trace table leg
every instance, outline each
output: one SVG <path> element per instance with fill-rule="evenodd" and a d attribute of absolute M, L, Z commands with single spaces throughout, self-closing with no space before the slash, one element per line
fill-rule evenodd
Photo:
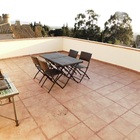
<path fill-rule="evenodd" d="M 74 75 L 76 68 L 76 66 L 79 64 L 76 64 L 74 65 L 70 68 L 65 68 L 65 67 L 61 70 L 63 70 L 63 69 L 67 71 L 66 77 L 68 78 L 63 88 L 66 86 L 70 79 L 72 79 L 76 82 L 78 83 L 78 81 L 74 78 L 73 74 Z"/>
<path fill-rule="evenodd" d="M 14 96 L 13 95 L 12 99 L 14 112 L 16 125 L 17 127 L 19 125 L 17 117 L 15 104 L 14 100 Z"/>

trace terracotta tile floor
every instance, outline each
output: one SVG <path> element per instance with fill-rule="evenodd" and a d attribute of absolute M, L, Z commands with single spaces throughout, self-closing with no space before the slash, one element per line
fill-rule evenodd
<path fill-rule="evenodd" d="M 41 77 L 41 73 L 34 81 L 33 77 L 36 73 L 36 69 L 29 55 L 25 57 L 22 57 L 0 60 L 0 67 L 4 74 L 8 75 L 15 85 L 19 91 L 19 95 L 15 96 L 15 100 L 18 118 L 19 122 L 19 126 L 17 128 L 14 121 L 1 116 L 0 117 L 0 140 L 140 140 L 140 74 L 126 69 L 93 60 L 91 60 L 90 67 L 88 71 L 88 75 L 90 76 L 90 80 L 85 79 L 80 83 L 78 84 L 71 80 L 70 80 L 68 84 L 64 89 L 60 89 L 56 84 L 48 95 L 48 88 L 52 82 L 48 81 L 46 82 L 43 88 L 41 88 L 38 82 Z M 0 106 L 0 115 L 6 116 L 14 119 L 12 104 L 7 104 L 9 105 Z"/>

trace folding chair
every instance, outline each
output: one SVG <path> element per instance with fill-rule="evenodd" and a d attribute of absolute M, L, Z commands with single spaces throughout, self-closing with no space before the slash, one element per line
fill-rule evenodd
<path fill-rule="evenodd" d="M 41 69 L 39 61 L 37 57 L 35 56 L 31 56 L 31 58 L 38 71 L 37 72 L 34 77 L 35 80 L 36 76 L 40 73 L 38 72 L 43 73 L 42 69 Z"/>
<path fill-rule="evenodd" d="M 80 78 L 76 77 L 78 79 L 79 79 L 78 83 L 79 81 L 80 83 L 85 76 L 89 79 L 90 79 L 88 75 L 87 76 L 87 71 L 89 67 L 90 62 L 92 55 L 92 54 L 87 52 L 81 51 L 81 53 L 79 57 L 79 59 L 83 60 L 83 63 L 82 64 L 78 64 L 76 67 L 76 72 L 77 72 L 82 76 Z"/>
<path fill-rule="evenodd" d="M 77 57 L 78 53 L 78 51 L 71 49 L 70 50 L 68 54 L 68 56 L 75 58 Z"/>
<path fill-rule="evenodd" d="M 44 77 L 46 77 L 41 86 L 42 88 L 43 86 L 47 79 L 48 79 L 53 82 L 53 83 L 48 92 L 49 93 L 55 84 L 59 85 L 62 89 L 63 88 L 58 82 L 59 78 L 63 75 L 63 72 L 57 69 L 51 67 L 50 69 L 49 66 L 45 61 L 39 60 L 40 65 L 42 70 L 43 70 L 43 76 L 40 81 L 41 82 L 42 81 Z"/>
<path fill-rule="evenodd" d="M 78 51 L 71 49 L 70 48 L 68 55 L 69 56 L 75 58 L 77 58 L 78 54 Z M 66 68 L 64 68 L 68 71 L 74 68 L 70 66 Z"/>

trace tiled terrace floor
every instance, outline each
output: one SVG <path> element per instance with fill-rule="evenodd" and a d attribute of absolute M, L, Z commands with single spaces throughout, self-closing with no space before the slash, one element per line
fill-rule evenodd
<path fill-rule="evenodd" d="M 75 83 L 74 81 L 70 80 L 68 84 L 64 89 L 60 89 L 56 84 L 49 94 L 48 93 L 49 81 L 46 82 L 43 88 L 41 88 L 38 82 L 41 75 L 38 75 L 37 79 L 33 80 L 33 77 L 36 72 L 36 70 L 29 55 L 25 57 L 23 57 L 1 60 L 0 63 L 0 67 L 5 75 L 6 73 L 16 86 L 20 93 L 18 96 L 15 96 L 17 113 L 19 122 L 20 123 L 18 127 L 15 126 L 15 122 L 0 116 L 0 140 L 140 140 L 140 74 L 125 69 L 100 62 L 93 60 L 91 61 L 90 66 L 88 73 L 90 76 L 90 80 L 85 79 L 79 84 Z M 0 114 L 9 117 L 14 118 L 12 104 L 9 104 L 4 106 L 0 106 Z"/>

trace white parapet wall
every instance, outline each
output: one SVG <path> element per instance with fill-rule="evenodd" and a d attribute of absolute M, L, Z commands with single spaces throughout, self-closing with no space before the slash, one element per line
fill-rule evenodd
<path fill-rule="evenodd" d="M 98 60 L 112 64 L 124 67 L 135 71 L 140 72 L 140 49 L 136 49 L 128 47 L 103 43 L 92 41 L 85 40 L 72 38 L 68 37 L 47 37 L 43 38 L 39 38 L 23 39 L 0 40 L 0 59 L 10 58 L 13 57 L 17 57 L 27 55 L 43 53 L 57 51 L 69 51 L 70 49 L 74 49 L 79 51 L 79 55 L 81 51 L 86 51 L 92 53 L 92 58 Z"/>
<path fill-rule="evenodd" d="M 51 38 L 47 37 L 49 38 L 42 38 L 26 39 L 16 39 L 6 40 L 0 41 L 0 59 L 8 58 L 12 57 L 16 57 L 21 56 L 35 54 L 47 52 L 58 51 L 62 50 L 62 40 L 64 39 L 60 38 L 54 37 L 56 38 L 50 37 Z"/>
<path fill-rule="evenodd" d="M 71 48 L 79 51 L 79 55 L 81 51 L 86 51 L 92 53 L 92 58 L 98 60 L 109 63 L 120 66 L 130 69 L 134 70 L 135 71 L 140 72 L 140 49 L 135 49 L 133 48 L 116 45 L 91 41 L 79 39 L 69 38 L 64 38 L 63 45 L 63 49 L 67 51 Z"/>

